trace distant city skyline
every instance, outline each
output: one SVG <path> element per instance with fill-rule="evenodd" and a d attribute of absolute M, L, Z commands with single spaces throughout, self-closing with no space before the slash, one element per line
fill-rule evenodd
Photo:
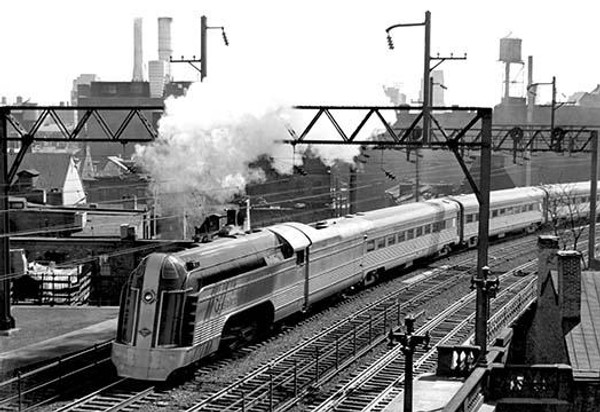
<path fill-rule="evenodd" d="M 576 92 L 593 90 L 600 81 L 600 55 L 588 46 L 595 43 L 598 6 L 589 1 L 545 2 L 543 6 L 511 0 L 484 4 L 474 1 L 428 1 L 413 3 L 383 0 L 371 3 L 334 1 L 320 2 L 311 0 L 300 2 L 257 1 L 250 3 L 238 1 L 193 3 L 175 0 L 167 3 L 155 1 L 113 1 L 77 3 L 64 0 L 49 2 L 28 0 L 6 4 L 0 18 L 0 36 L 8 40 L 4 45 L 4 63 L 0 69 L 0 96 L 6 96 L 10 104 L 19 96 L 44 105 L 70 101 L 71 83 L 82 73 L 94 73 L 103 81 L 131 81 L 133 66 L 133 22 L 136 17 L 143 17 L 144 62 L 157 59 L 157 17 L 172 17 L 172 45 L 174 57 L 199 55 L 200 15 L 207 15 L 209 26 L 224 26 L 230 41 L 228 48 L 224 45 L 219 30 L 209 30 L 207 81 L 238 88 L 241 94 L 261 92 L 269 98 L 293 104 L 365 104 L 389 102 L 382 87 L 401 84 L 409 102 L 419 98 L 423 65 L 423 27 L 401 28 L 392 31 L 396 49 L 387 49 L 385 29 L 392 24 L 422 22 L 426 9 L 432 13 L 431 55 L 468 54 L 468 60 L 443 62 L 446 103 L 467 106 L 492 106 L 500 101 L 502 90 L 502 65 L 498 62 L 500 38 L 508 35 L 523 39 L 522 59 L 525 63 L 528 55 L 534 55 L 534 82 L 548 82 L 556 75 L 559 100 Z M 187 64 L 173 66 L 174 80 L 198 80 L 198 73 Z M 539 102 L 548 101 L 550 88 L 539 89 Z M 526 80 L 526 69 L 523 65 L 523 73 L 514 75 Z"/>

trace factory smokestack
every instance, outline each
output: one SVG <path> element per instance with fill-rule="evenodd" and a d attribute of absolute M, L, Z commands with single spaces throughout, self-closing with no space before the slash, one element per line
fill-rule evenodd
<path fill-rule="evenodd" d="M 143 64 L 142 32 L 142 18 L 134 18 L 134 57 L 133 74 L 132 81 L 144 81 Z"/>
<path fill-rule="evenodd" d="M 166 75 L 170 77 L 170 65 L 169 61 L 172 54 L 171 43 L 171 26 L 172 18 L 168 17 L 162 17 L 158 19 L 158 50 L 159 60 L 165 62 L 166 70 Z"/>

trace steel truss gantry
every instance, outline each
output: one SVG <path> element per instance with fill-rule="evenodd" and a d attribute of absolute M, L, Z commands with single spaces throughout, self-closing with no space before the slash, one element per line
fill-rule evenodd
<path fill-rule="evenodd" d="M 351 144 L 379 148 L 404 148 L 408 150 L 420 148 L 445 148 L 453 153 L 479 202 L 479 217 L 477 273 L 473 280 L 477 287 L 477 305 L 475 342 L 481 349 L 480 362 L 485 362 L 488 309 L 488 297 L 484 286 L 488 259 L 489 205 L 491 170 L 491 151 L 511 152 L 515 163 L 519 154 L 538 152 L 592 152 L 592 160 L 590 217 L 596 208 L 596 194 L 597 131 L 594 127 L 568 126 L 551 128 L 535 126 L 492 126 L 492 109 L 476 107 L 442 107 L 428 108 L 427 115 L 432 124 L 428 134 L 424 134 L 419 126 L 424 120 L 424 107 L 394 106 L 304 106 L 294 107 L 303 111 L 312 111 L 314 115 L 302 131 L 289 129 L 292 138 L 285 141 L 291 145 L 308 144 Z M 480 182 L 476 183 L 463 158 L 466 151 L 480 149 Z M 445 112 L 443 116 L 447 118 L 449 114 L 458 114 L 467 119 L 462 127 L 444 127 L 435 115 L 440 112 Z M 335 114 L 353 112 L 362 118 L 352 130 L 345 130 Z M 313 137 L 313 131 L 320 122 L 328 122 L 338 134 L 333 138 Z M 367 133 L 366 126 L 373 119 L 385 132 L 373 134 Z M 393 122 L 387 120 L 385 115 L 391 112 L 397 120 Z M 398 119 L 410 118 L 405 125 L 400 125 Z M 590 225 L 591 232 L 595 225 Z"/>
<path fill-rule="evenodd" d="M 9 188 L 28 149 L 35 142 L 112 142 L 121 144 L 152 141 L 158 136 L 158 132 L 144 113 L 163 112 L 164 106 L 108 106 L 69 106 L 0 106 L 0 271 L 0 331 L 9 331 L 15 327 L 15 321 L 11 314 L 10 287 L 12 274 L 10 273 L 9 214 Z M 20 149 L 9 171 L 8 166 L 8 141 L 17 141 L 21 143 Z M 125 134 L 135 119 L 142 125 L 147 135 L 130 137 Z M 100 137 L 86 136 L 85 126 L 95 121 L 104 135 Z M 29 118 L 35 117 L 28 130 L 18 121 L 14 114 L 28 112 Z M 77 112 L 79 120 L 70 128 L 59 113 Z M 49 118 L 56 126 L 59 132 L 49 133 L 41 132 L 41 128 Z M 115 118 L 107 119 L 106 112 L 124 112 L 116 127 L 111 127 L 109 123 L 115 123 Z"/>

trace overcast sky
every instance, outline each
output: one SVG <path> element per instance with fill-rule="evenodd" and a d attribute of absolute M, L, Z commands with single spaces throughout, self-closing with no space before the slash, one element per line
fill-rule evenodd
<path fill-rule="evenodd" d="M 556 75 L 559 95 L 592 90 L 600 80 L 598 13 L 600 8 L 595 1 L 572 0 L 568 1 L 421 1 L 394 0 L 370 1 L 199 1 L 105 0 L 101 1 L 22 0 L 3 3 L 0 13 L 0 37 L 3 41 L 3 56 L 0 68 L 0 96 L 7 96 L 11 103 L 17 95 L 46 104 L 68 101 L 73 79 L 82 73 L 94 73 L 107 82 L 131 80 L 133 60 L 133 18 L 143 17 L 144 61 L 157 59 L 157 17 L 172 16 L 172 46 L 174 56 L 199 54 L 200 15 L 206 15 L 210 26 L 224 25 L 231 45 L 225 48 L 219 30 L 209 31 L 208 52 L 208 81 L 237 86 L 242 94 L 246 84 L 266 95 L 285 96 L 287 101 L 296 104 L 367 104 L 377 102 L 383 85 L 399 83 L 410 99 L 417 99 L 423 67 L 423 27 L 395 29 L 392 33 L 396 47 L 394 51 L 387 48 L 385 28 L 396 23 L 423 22 L 426 9 L 432 12 L 432 55 L 468 54 L 468 61 L 449 61 L 442 64 L 445 75 L 446 103 L 468 106 L 493 106 L 501 96 L 501 66 L 498 60 L 500 38 L 509 35 L 523 39 L 522 59 L 534 55 L 534 82 L 548 82 Z M 186 64 L 174 68 L 175 80 L 196 80 L 197 73 Z M 526 69 L 523 65 L 522 80 L 526 80 Z M 513 77 L 520 79 L 516 69 Z"/>

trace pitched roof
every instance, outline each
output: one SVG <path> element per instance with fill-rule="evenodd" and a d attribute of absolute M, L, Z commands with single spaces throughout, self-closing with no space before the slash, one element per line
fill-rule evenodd
<path fill-rule="evenodd" d="M 581 305 L 581 322 L 571 330 L 565 337 L 569 359 L 573 369 L 574 379 L 580 379 L 600 381 L 600 272 L 588 272 L 582 272 Z"/>
<path fill-rule="evenodd" d="M 49 189 L 55 188 L 62 189 L 66 178 L 72 155 L 65 153 L 27 153 L 20 165 L 18 170 L 29 170 L 33 169 L 39 173 L 37 184 L 38 188 Z M 9 164 L 12 164 L 16 156 L 9 153 Z"/>

